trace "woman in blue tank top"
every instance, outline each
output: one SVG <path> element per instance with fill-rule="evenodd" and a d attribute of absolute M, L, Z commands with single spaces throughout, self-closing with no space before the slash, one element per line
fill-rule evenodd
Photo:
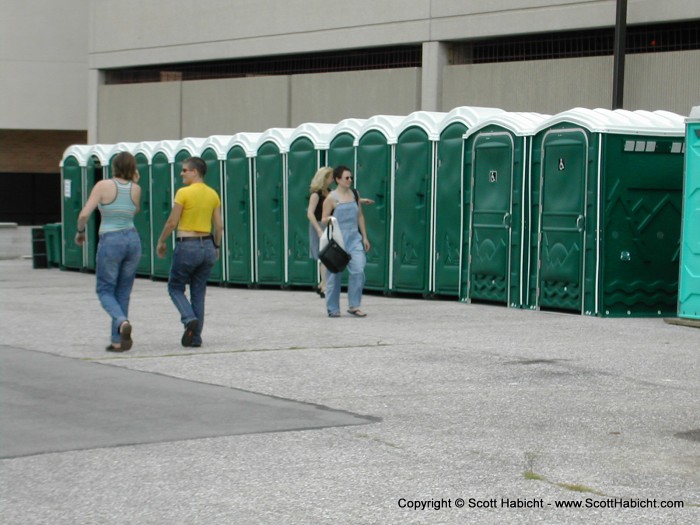
<path fill-rule="evenodd" d="M 137 184 L 139 177 L 134 156 L 127 152 L 121 152 L 114 157 L 111 163 L 113 178 L 100 181 L 95 185 L 85 206 L 79 214 L 75 242 L 81 246 L 85 240 L 85 230 L 87 222 L 95 208 L 99 209 L 101 216 L 96 262 L 96 291 L 101 304 L 111 318 L 111 343 L 106 351 L 121 352 L 129 350 L 133 343 L 131 336 L 132 327 L 128 319 L 129 301 L 137 269 L 141 256 L 141 243 L 133 221 L 134 216 L 140 209 L 141 188 Z"/>
<path fill-rule="evenodd" d="M 360 196 L 352 188 L 352 175 L 350 169 L 344 166 L 339 166 L 334 169 L 333 175 L 337 188 L 324 200 L 322 222 L 327 225 L 330 220 L 335 221 L 335 226 L 340 228 L 343 238 L 345 249 L 352 257 L 347 267 L 349 273 L 348 286 L 348 313 L 356 317 L 366 317 L 365 313 L 360 309 L 365 278 L 366 252 L 370 250 L 370 245 L 367 234 Z M 334 273 L 329 270 L 327 277 L 326 307 L 329 317 L 340 317 L 340 294 L 342 273 Z"/>

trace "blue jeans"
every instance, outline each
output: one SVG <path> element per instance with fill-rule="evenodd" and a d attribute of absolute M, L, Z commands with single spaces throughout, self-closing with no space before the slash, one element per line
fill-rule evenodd
<path fill-rule="evenodd" d="M 119 328 L 122 323 L 128 319 L 129 301 L 137 269 L 141 256 L 141 244 L 138 234 L 135 229 L 128 229 L 100 234 L 96 258 L 96 291 L 101 304 L 104 309 L 112 318 L 111 329 L 111 342 L 116 344 L 120 342 Z"/>
<path fill-rule="evenodd" d="M 365 275 L 364 271 L 366 263 L 366 255 L 362 243 L 354 243 L 353 247 L 350 251 L 351 259 L 347 267 L 349 273 L 348 286 L 348 305 L 350 309 L 357 309 L 361 307 L 362 296 L 365 280 Z M 327 276 L 326 305 L 329 314 L 340 313 L 340 299 L 342 272 L 336 273 L 328 271 Z"/>
<path fill-rule="evenodd" d="M 194 240 L 178 241 L 175 248 L 168 283 L 168 292 L 180 315 L 183 326 L 195 319 L 199 320 L 199 325 L 194 335 L 193 342 L 201 344 L 201 335 L 204 323 L 206 287 L 213 266 L 216 260 L 216 250 L 212 239 L 208 237 Z M 185 296 L 185 289 L 188 284 L 190 288 L 190 300 Z"/>

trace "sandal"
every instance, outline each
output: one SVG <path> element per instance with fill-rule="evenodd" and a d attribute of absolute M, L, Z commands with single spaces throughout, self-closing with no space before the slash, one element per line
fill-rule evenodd
<path fill-rule="evenodd" d="M 347 312 L 353 316 L 363 318 L 367 316 L 367 314 L 363 312 L 358 308 L 356 309 L 348 309 Z"/>
<path fill-rule="evenodd" d="M 130 350 L 133 344 L 133 341 L 131 337 L 132 327 L 128 320 L 122 323 L 119 330 L 121 347 L 116 351 L 126 351 Z"/>
<path fill-rule="evenodd" d="M 122 347 L 116 347 L 112 344 L 110 344 L 110 345 L 106 347 L 106 351 L 115 352 L 123 352 L 128 350 Z"/>
<path fill-rule="evenodd" d="M 328 317 L 333 318 L 337 318 L 341 317 L 341 316 L 340 312 L 336 312 L 330 313 L 329 311 L 328 316 Z"/>

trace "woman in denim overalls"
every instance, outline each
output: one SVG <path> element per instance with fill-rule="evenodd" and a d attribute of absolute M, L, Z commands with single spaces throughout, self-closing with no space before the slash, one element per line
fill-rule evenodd
<path fill-rule="evenodd" d="M 326 225 L 331 219 L 331 215 L 336 221 L 336 226 L 340 228 L 343 238 L 345 249 L 352 257 L 347 268 L 349 272 L 348 289 L 348 313 L 357 317 L 366 317 L 365 313 L 360 309 L 365 278 L 366 253 L 370 247 L 361 205 L 352 188 L 352 175 L 350 169 L 344 166 L 339 166 L 334 169 L 333 174 L 337 187 L 324 202 L 322 221 Z M 342 273 L 335 273 L 328 271 L 326 298 L 326 306 L 329 317 L 340 317 L 340 294 Z"/>

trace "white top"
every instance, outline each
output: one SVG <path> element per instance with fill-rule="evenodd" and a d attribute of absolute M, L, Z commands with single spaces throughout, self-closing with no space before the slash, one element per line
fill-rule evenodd
<path fill-rule="evenodd" d="M 533 135 L 535 130 L 540 124 L 552 116 L 537 113 L 525 112 L 502 112 L 483 119 L 479 121 L 465 132 L 464 138 L 474 135 L 488 126 L 495 125 L 510 131 L 517 136 L 522 136 Z"/>
<path fill-rule="evenodd" d="M 89 156 L 97 158 L 102 166 L 108 166 L 110 161 L 112 157 L 116 152 L 114 150 L 116 145 L 112 144 L 96 144 L 91 147 L 89 152 Z"/>
<path fill-rule="evenodd" d="M 397 131 L 397 135 L 399 136 L 410 127 L 419 127 L 425 131 L 430 141 L 435 141 L 439 140 L 441 125 L 442 122 L 448 113 L 440 112 L 416 111 L 407 116 L 401 123 Z"/>
<path fill-rule="evenodd" d="M 618 110 L 576 108 L 556 114 L 544 121 L 536 128 L 535 133 L 562 122 L 571 122 L 596 133 L 651 135 L 684 136 L 684 121 L 682 116 L 666 111 L 656 111 L 652 112 L 643 110 L 631 111 L 619 109 Z"/>
<path fill-rule="evenodd" d="M 175 159 L 175 155 L 178 150 L 178 146 L 181 141 L 175 140 L 164 140 L 158 142 L 153 149 L 151 159 L 159 153 L 163 153 L 167 157 L 168 162 L 173 163 Z"/>
<path fill-rule="evenodd" d="M 262 133 L 245 132 L 234 134 L 231 141 L 229 144 L 229 150 L 236 146 L 240 146 L 244 151 L 247 158 L 253 157 L 256 155 L 260 137 L 262 136 Z"/>
<path fill-rule="evenodd" d="M 359 135 L 355 140 L 354 144 L 355 146 L 359 145 L 359 138 L 370 131 L 376 130 L 382 133 L 387 139 L 387 144 L 396 144 L 398 137 L 398 129 L 399 127 L 406 117 L 389 115 L 376 115 L 366 120 L 361 129 Z"/>
<path fill-rule="evenodd" d="M 335 126 L 334 124 L 313 123 L 304 123 L 295 129 L 289 140 L 290 147 L 298 138 L 306 138 L 310 140 L 316 149 L 325 150 L 329 148 L 329 145 L 332 138 L 332 133 Z"/>
<path fill-rule="evenodd" d="M 349 118 L 341 121 L 334 126 L 331 132 L 331 143 L 336 136 L 345 133 L 350 134 L 355 140 L 360 135 L 362 127 L 366 122 L 366 119 L 361 119 Z"/>
<path fill-rule="evenodd" d="M 192 156 L 200 156 L 203 150 L 202 147 L 206 140 L 205 138 L 193 138 L 189 137 L 183 139 L 177 144 L 176 149 L 176 153 L 182 151 L 186 151 Z"/>
<path fill-rule="evenodd" d="M 295 130 L 294 128 L 270 128 L 261 134 L 257 146 L 258 151 L 262 145 L 267 142 L 272 142 L 277 145 L 281 153 L 286 153 L 289 151 L 290 139 Z"/>
<path fill-rule="evenodd" d="M 87 162 L 89 155 L 90 149 L 93 147 L 89 145 L 70 145 L 64 152 L 61 160 L 59 164 L 60 167 L 63 167 L 64 163 L 69 157 L 74 157 L 77 161 L 79 166 L 83 167 L 87 166 Z"/>
<path fill-rule="evenodd" d="M 133 155 L 143 154 L 146 158 L 149 165 L 151 164 L 153 153 L 158 143 L 157 141 L 144 141 L 137 144 L 133 151 Z"/>
<path fill-rule="evenodd" d="M 230 148 L 230 144 L 233 139 L 233 135 L 212 135 L 205 139 L 204 143 L 201 146 L 201 151 L 202 153 L 211 148 L 216 154 L 218 160 L 225 160 L 228 152 Z"/>
<path fill-rule="evenodd" d="M 447 113 L 447 114 L 440 124 L 440 134 L 450 125 L 457 122 L 462 123 L 469 128 L 475 125 L 482 120 L 496 114 L 503 113 L 505 111 L 499 108 L 462 106 L 454 109 Z"/>

